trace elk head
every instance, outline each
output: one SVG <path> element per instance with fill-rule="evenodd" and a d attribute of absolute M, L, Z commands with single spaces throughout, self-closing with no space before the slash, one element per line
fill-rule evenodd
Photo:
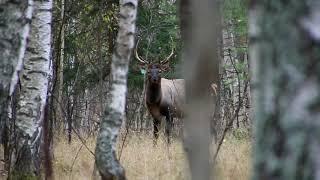
<path fill-rule="evenodd" d="M 143 59 L 139 56 L 137 51 L 139 42 L 139 40 L 138 39 L 135 49 L 135 56 L 136 58 L 143 67 L 146 68 L 147 77 L 149 82 L 159 84 L 161 79 L 161 73 L 167 71 L 169 66 L 168 67 L 168 63 L 170 59 L 173 55 L 174 54 L 174 50 L 172 46 L 172 50 L 169 56 L 163 60 L 158 62 L 153 62 L 147 61 Z"/>

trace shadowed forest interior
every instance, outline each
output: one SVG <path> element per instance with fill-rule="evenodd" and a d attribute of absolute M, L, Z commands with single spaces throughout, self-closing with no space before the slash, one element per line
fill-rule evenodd
<path fill-rule="evenodd" d="M 317 155 L 320 150 L 318 133 L 320 126 L 320 33 L 319 3 L 289 0 L 218 0 L 194 2 L 190 0 L 86 0 L 82 1 L 70 0 L 6 0 L 0 3 L 0 153 L 0 179 L 168 179 L 219 179 L 223 180 L 268 179 L 319 179 L 320 160 Z"/>

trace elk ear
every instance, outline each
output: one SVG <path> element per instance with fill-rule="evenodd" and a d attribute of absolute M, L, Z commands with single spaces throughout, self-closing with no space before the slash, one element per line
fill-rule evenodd
<path fill-rule="evenodd" d="M 144 64 L 139 64 L 140 73 L 144 75 L 145 73 L 146 75 L 147 69 L 147 68 L 145 64 L 143 65 Z"/>
<path fill-rule="evenodd" d="M 147 74 L 146 73 L 146 70 L 144 69 L 140 69 L 140 73 L 143 75 Z"/>

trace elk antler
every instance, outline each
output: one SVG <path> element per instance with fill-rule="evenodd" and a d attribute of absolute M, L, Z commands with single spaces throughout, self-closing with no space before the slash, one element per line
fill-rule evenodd
<path fill-rule="evenodd" d="M 137 53 L 138 46 L 140 39 L 138 39 L 135 49 L 135 56 L 137 60 L 143 64 L 148 64 L 148 62 L 139 57 L 138 52 Z"/>
<path fill-rule="evenodd" d="M 174 53 L 174 49 L 172 45 L 172 50 L 169 56 L 164 60 L 159 63 L 163 64 L 167 63 Z M 173 41 L 171 36 L 171 38 L 172 43 Z"/>

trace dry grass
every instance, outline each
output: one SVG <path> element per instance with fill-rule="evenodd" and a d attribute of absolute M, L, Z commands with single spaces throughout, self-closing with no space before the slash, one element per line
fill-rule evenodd
<path fill-rule="evenodd" d="M 188 168 L 186 164 L 186 160 L 181 141 L 177 139 L 168 147 L 163 137 L 159 139 L 157 146 L 154 146 L 152 140 L 152 135 L 141 134 L 139 135 L 131 135 L 126 141 L 121 157 L 120 161 L 126 170 L 126 174 L 129 180 L 138 180 L 143 179 L 147 180 L 166 179 L 171 180 L 189 179 Z M 84 179 L 90 179 L 92 174 L 94 158 L 90 152 L 84 147 L 80 141 L 74 140 L 70 146 L 65 139 L 61 138 L 56 140 L 54 152 L 55 153 L 54 162 L 55 179 L 75 179 L 79 180 Z M 216 179 L 227 180 L 244 180 L 249 179 L 250 175 L 251 167 L 250 161 L 251 147 L 249 140 L 245 139 L 240 140 L 233 137 L 228 137 L 222 147 L 218 157 L 218 164 L 216 168 Z M 89 138 L 87 141 L 87 146 L 94 152 L 95 138 Z"/>
<path fill-rule="evenodd" d="M 218 162 L 216 169 L 217 178 L 215 179 L 228 180 L 246 180 L 250 179 L 251 174 L 251 143 L 249 139 L 237 139 L 233 137 L 227 137 L 226 140 L 222 146 L 217 158 L 217 164 Z"/>
<path fill-rule="evenodd" d="M 72 179 L 77 180 L 86 180 L 90 179 L 93 171 L 93 167 L 94 157 L 83 145 L 80 140 L 74 139 L 70 146 L 65 138 L 56 138 L 54 144 L 54 157 L 53 162 L 55 179 L 64 180 Z M 86 144 L 93 152 L 95 145 L 95 138 L 88 138 Z"/>

